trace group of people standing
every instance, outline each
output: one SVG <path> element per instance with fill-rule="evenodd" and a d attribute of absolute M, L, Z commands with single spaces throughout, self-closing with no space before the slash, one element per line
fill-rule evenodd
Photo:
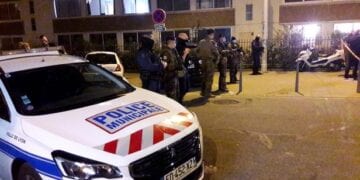
<path fill-rule="evenodd" d="M 145 36 L 141 38 L 141 45 L 136 57 L 136 60 L 139 67 L 140 73 L 140 78 L 142 82 L 142 87 L 151 91 L 160 93 L 162 89 L 168 97 L 182 103 L 185 95 L 189 89 L 189 79 L 186 68 L 184 65 L 184 63 L 190 51 L 191 50 L 185 46 L 188 41 L 188 36 L 184 33 L 180 33 L 177 39 L 170 36 L 166 38 L 166 45 L 163 47 L 159 56 L 153 52 L 154 41 L 149 37 Z"/>
<path fill-rule="evenodd" d="M 182 103 L 185 95 L 189 90 L 190 85 L 187 70 L 184 64 L 190 53 L 195 53 L 196 57 L 201 60 L 202 83 L 201 88 L 201 95 L 205 98 L 213 97 L 214 94 L 219 93 L 224 93 L 228 92 L 226 78 L 228 63 L 230 66 L 230 83 L 236 83 L 237 81 L 236 75 L 240 64 L 240 60 L 244 52 L 237 42 L 235 37 L 232 37 L 230 43 L 228 43 L 225 36 L 219 35 L 217 43 L 215 39 L 215 31 L 212 29 L 208 29 L 206 37 L 200 41 L 197 47 L 192 49 L 188 46 L 189 39 L 186 33 L 180 33 L 177 38 L 170 36 L 166 38 L 166 43 L 161 51 L 160 56 L 156 55 L 153 51 L 154 42 L 151 38 L 146 36 L 141 38 L 141 45 L 136 57 L 140 73 L 140 78 L 142 82 L 142 87 L 149 90 L 160 93 L 163 90 L 168 97 Z M 213 75 L 216 69 L 218 69 L 220 73 L 219 80 L 219 90 L 212 94 Z"/>

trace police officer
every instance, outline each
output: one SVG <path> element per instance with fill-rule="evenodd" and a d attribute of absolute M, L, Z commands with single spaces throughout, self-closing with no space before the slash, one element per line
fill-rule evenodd
<path fill-rule="evenodd" d="M 252 75 L 261 75 L 261 72 L 260 74 L 259 70 L 261 66 L 261 61 L 260 63 L 261 56 L 264 50 L 264 46 L 263 48 L 261 41 L 260 43 L 260 37 L 258 34 L 255 39 L 252 42 L 252 49 L 253 67 L 253 71 Z"/>
<path fill-rule="evenodd" d="M 228 92 L 228 90 L 226 86 L 226 82 L 227 66 L 228 57 L 230 50 L 226 41 L 226 37 L 222 35 L 219 36 L 219 41 L 217 45 L 219 53 L 220 53 L 220 60 L 218 65 L 219 75 L 219 86 L 218 93 L 224 93 Z"/>
<path fill-rule="evenodd" d="M 215 45 L 214 39 L 215 33 L 216 32 L 212 29 L 208 29 L 207 32 L 207 37 L 199 42 L 199 44 L 196 50 L 198 57 L 201 59 L 202 63 L 201 67 L 203 75 L 202 85 L 201 90 L 201 96 L 205 97 L 206 98 L 213 97 L 211 96 L 211 92 L 213 81 L 214 71 L 218 63 L 220 54 L 219 53 Z"/>
<path fill-rule="evenodd" d="M 176 46 L 176 42 L 175 37 L 171 36 L 170 36 L 166 38 L 166 46 L 162 49 L 161 56 L 160 56 L 162 60 L 163 61 L 167 63 L 167 67 L 165 69 L 164 77 L 163 82 L 165 92 L 168 97 L 174 99 L 174 100 L 179 102 L 180 100 L 180 94 L 179 77 L 178 72 L 183 70 L 183 67 L 181 58 L 177 51 Z"/>
<path fill-rule="evenodd" d="M 230 84 L 234 84 L 237 82 L 237 78 L 236 76 L 240 65 L 240 61 L 243 54 L 243 50 L 237 42 L 236 38 L 234 37 L 231 38 L 230 48 L 231 50 L 229 58 L 230 60 L 230 64 L 229 62 L 230 68 Z"/>
<path fill-rule="evenodd" d="M 177 51 L 181 58 L 182 70 L 178 72 L 179 79 L 180 95 L 179 99 L 179 103 L 183 104 L 183 100 L 187 92 L 189 91 L 190 87 L 190 83 L 189 74 L 185 65 L 186 60 L 189 58 L 190 49 L 188 48 L 187 43 L 189 43 L 189 38 L 187 34 L 185 33 L 179 33 L 178 37 L 177 38 L 177 43 L 176 47 Z"/>
<path fill-rule="evenodd" d="M 166 62 L 162 62 L 159 57 L 154 54 L 153 51 L 154 41 L 148 37 L 142 37 L 141 40 L 141 46 L 136 56 L 136 60 L 140 71 L 140 78 L 142 82 L 142 87 L 151 91 L 160 93 L 161 87 L 161 83 L 164 70 L 165 67 L 166 69 L 167 64 Z"/>

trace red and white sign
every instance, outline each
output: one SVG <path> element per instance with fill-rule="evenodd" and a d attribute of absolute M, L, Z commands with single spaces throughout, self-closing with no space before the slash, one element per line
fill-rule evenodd
<path fill-rule="evenodd" d="M 160 24 L 165 22 L 166 21 L 166 17 L 167 15 L 165 10 L 161 9 L 156 9 L 152 14 L 152 18 L 154 23 L 156 24 Z"/>

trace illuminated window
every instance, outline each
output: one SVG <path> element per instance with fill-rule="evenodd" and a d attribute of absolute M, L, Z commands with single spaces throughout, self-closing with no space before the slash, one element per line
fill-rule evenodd
<path fill-rule="evenodd" d="M 334 31 L 338 31 L 344 33 L 350 33 L 355 31 L 360 30 L 360 23 L 339 23 L 334 25 Z"/>
<path fill-rule="evenodd" d="M 150 7 L 149 0 L 123 0 L 124 10 L 125 10 L 125 14 L 138 14 L 149 13 L 150 11 Z"/>
<path fill-rule="evenodd" d="M 114 15 L 114 0 L 87 0 L 89 15 Z"/>
<path fill-rule="evenodd" d="M 320 30 L 320 26 L 317 24 L 307 24 L 305 25 L 298 25 L 294 26 L 293 31 L 298 32 L 303 34 L 304 39 L 315 39 L 318 34 L 319 34 Z"/>

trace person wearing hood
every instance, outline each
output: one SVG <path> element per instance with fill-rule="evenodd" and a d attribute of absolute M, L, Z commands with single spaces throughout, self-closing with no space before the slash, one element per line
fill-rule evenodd
<path fill-rule="evenodd" d="M 230 61 L 229 66 L 230 64 L 230 84 L 234 84 L 237 82 L 237 78 L 236 75 L 237 75 L 240 64 L 241 57 L 242 57 L 244 52 L 243 51 L 242 47 L 238 44 L 236 38 L 232 36 L 230 46 L 231 51 L 229 59 Z"/>
<path fill-rule="evenodd" d="M 137 53 L 136 58 L 137 63 L 140 71 L 140 78 L 142 82 L 142 88 L 155 92 L 160 92 L 161 88 L 161 83 L 164 72 L 165 67 L 166 69 L 167 63 L 162 61 L 161 61 L 159 57 L 153 52 L 154 40 L 148 37 L 142 37 L 141 40 L 141 46 Z"/>
<path fill-rule="evenodd" d="M 253 41 L 252 40 L 252 46 L 252 51 L 253 67 L 253 71 L 252 75 L 261 75 L 261 73 L 259 72 L 261 65 L 261 57 L 264 50 L 264 48 L 260 40 L 260 36 L 258 34 Z"/>

